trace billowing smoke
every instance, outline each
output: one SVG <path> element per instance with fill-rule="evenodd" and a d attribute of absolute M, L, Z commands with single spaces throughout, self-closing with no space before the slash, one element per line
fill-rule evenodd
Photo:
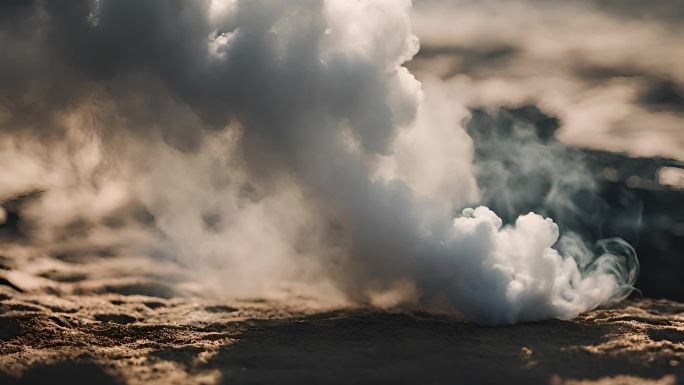
<path fill-rule="evenodd" d="M 586 310 L 625 298 L 636 278 L 636 259 L 630 247 L 616 240 L 602 242 L 596 255 L 576 237 L 564 237 L 562 255 L 554 248 L 561 234 L 555 222 L 530 212 L 508 226 L 487 207 L 469 208 L 480 197 L 472 167 L 473 145 L 462 126 L 470 113 L 463 107 L 452 104 L 438 81 L 421 85 L 403 65 L 419 51 L 418 39 L 411 32 L 409 1 L 286 0 L 167 1 L 101 0 L 63 3 L 35 1 L 3 2 L 0 18 L 0 114 L 1 140 L 0 200 L 7 202 L 32 193 L 21 209 L 23 233 L 52 252 L 104 249 L 149 253 L 173 259 L 221 282 L 220 291 L 232 294 L 250 294 L 281 279 L 296 279 L 311 285 L 330 283 L 351 302 L 455 312 L 478 323 L 501 324 L 556 317 L 571 318 Z"/>

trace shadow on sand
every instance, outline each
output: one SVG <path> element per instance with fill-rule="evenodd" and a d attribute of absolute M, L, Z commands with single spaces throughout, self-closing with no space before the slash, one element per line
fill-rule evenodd
<path fill-rule="evenodd" d="M 584 319 L 569 321 L 555 320 L 504 327 L 482 327 L 445 317 L 422 313 L 403 314 L 360 309 L 335 311 L 288 319 L 250 320 L 210 324 L 202 328 L 218 338 L 229 337 L 211 357 L 199 363 L 196 359 L 204 348 L 192 345 L 192 341 L 178 341 L 178 345 L 149 352 L 148 359 L 172 362 L 188 374 L 219 370 L 221 384 L 427 384 L 560 384 L 569 379 L 596 380 L 619 376 L 627 376 L 646 381 L 667 378 L 667 385 L 684 378 L 682 369 L 670 367 L 667 362 L 645 362 L 643 352 L 626 353 L 613 345 L 635 329 L 622 319 L 615 322 Z M 30 367 L 19 380 L 0 379 L 0 383 L 23 385 L 36 384 L 93 384 L 116 385 L 125 383 L 89 361 L 85 363 L 66 362 Z M 670 336 L 661 333 L 655 336 L 678 344 Z M 121 325 L 131 333 L 136 325 Z M 121 373 L 122 378 L 130 378 L 131 373 Z"/>

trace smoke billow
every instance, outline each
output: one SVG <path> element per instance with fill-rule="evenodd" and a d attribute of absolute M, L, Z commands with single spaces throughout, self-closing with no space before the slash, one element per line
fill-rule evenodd
<path fill-rule="evenodd" d="M 466 108 L 450 103 L 438 81 L 421 85 L 403 65 L 419 51 L 418 39 L 411 32 L 409 0 L 182 1 L 84 0 L 61 4 L 45 1 L 4 2 L 0 14 L 0 44 L 6 49 L 0 60 L 0 160 L 0 199 L 5 202 L 32 191 L 36 195 L 21 208 L 23 231 L 48 250 L 112 249 L 151 253 L 180 261 L 205 276 L 219 277 L 223 293 L 251 294 L 281 279 L 297 279 L 312 285 L 330 283 L 352 302 L 452 311 L 481 324 L 502 324 L 556 317 L 566 318 L 628 296 L 636 277 L 636 259 L 630 247 L 618 241 L 605 241 L 596 257 L 579 239 L 565 236 L 561 254 L 553 248 L 561 235 L 556 223 L 530 212 L 508 226 L 488 208 L 462 209 L 479 201 L 472 163 L 473 145 L 461 124 L 470 116 Z"/>

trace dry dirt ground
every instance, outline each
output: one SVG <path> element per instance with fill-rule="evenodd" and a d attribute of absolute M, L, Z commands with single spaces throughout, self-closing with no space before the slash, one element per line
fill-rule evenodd
<path fill-rule="evenodd" d="M 593 311 L 573 321 L 556 320 L 505 327 L 481 327 L 444 316 L 379 310 L 360 307 L 322 308 L 314 299 L 298 296 L 278 300 L 248 299 L 213 302 L 184 292 L 168 282 L 173 273 L 158 263 L 153 270 L 143 260 L 95 259 L 26 257 L 20 251 L 0 259 L 0 384 L 289 384 L 605 384 L 684 384 L 684 304 L 648 299 L 627 301 L 618 307 Z"/>

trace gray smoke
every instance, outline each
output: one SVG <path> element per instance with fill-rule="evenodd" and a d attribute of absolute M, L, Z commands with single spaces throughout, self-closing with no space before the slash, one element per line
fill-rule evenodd
<path fill-rule="evenodd" d="M 473 144 L 461 126 L 468 110 L 453 105 L 438 82 L 421 85 L 403 65 L 418 52 L 418 39 L 411 33 L 410 1 L 384 0 L 353 2 L 342 0 L 163 1 L 103 0 L 62 3 L 35 1 L 4 2 L 0 7 L 0 43 L 7 52 L 0 57 L 0 156 L 7 167 L 0 173 L 1 201 L 32 190 L 42 193 L 24 209 L 33 239 L 53 248 L 124 246 L 175 258 L 199 271 L 217 273 L 225 293 L 250 293 L 280 279 L 300 279 L 313 285 L 328 282 L 352 302 L 452 311 L 478 323 L 501 324 L 555 317 L 571 318 L 586 310 L 626 297 L 636 278 L 635 257 L 630 247 L 616 241 L 605 245 L 603 254 L 594 257 L 579 241 L 564 245 L 565 256 L 552 248 L 561 235 L 555 222 L 532 213 L 519 217 L 512 226 L 504 226 L 498 216 L 485 207 L 461 210 L 479 198 L 472 168 Z"/>

